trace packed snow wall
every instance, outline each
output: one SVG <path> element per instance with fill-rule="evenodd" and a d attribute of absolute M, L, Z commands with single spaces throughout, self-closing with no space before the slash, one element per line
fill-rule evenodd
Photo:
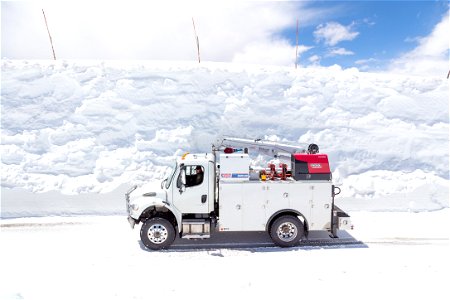
<path fill-rule="evenodd" d="M 64 194 L 105 193 L 124 185 L 141 184 L 162 178 L 176 156 L 186 152 L 208 152 L 212 143 L 220 135 L 267 139 L 298 144 L 317 143 L 321 152 L 329 154 L 334 182 L 341 185 L 343 197 L 362 210 L 366 202 L 381 199 L 414 209 L 425 206 L 432 209 L 448 206 L 449 182 L 449 81 L 444 78 L 419 77 L 380 73 L 366 73 L 353 69 L 342 70 L 339 66 L 324 68 L 294 68 L 207 63 L 198 64 L 178 62 L 18 61 L 2 60 L 1 97 L 1 181 L 2 189 L 22 188 L 32 192 L 60 191 Z"/>

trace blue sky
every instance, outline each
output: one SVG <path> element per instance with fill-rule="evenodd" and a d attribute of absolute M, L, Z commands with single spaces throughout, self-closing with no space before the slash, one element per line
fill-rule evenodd
<path fill-rule="evenodd" d="M 391 70 L 420 73 L 431 72 L 438 67 L 438 74 L 448 70 L 449 28 L 449 1 L 219 1 L 137 1 L 106 1 L 70 0 L 50 1 L 1 1 L 1 12 L 1 57 L 11 59 L 52 59 L 48 35 L 43 21 L 42 8 L 45 10 L 56 53 L 57 59 L 146 60 L 197 61 L 197 56 L 192 23 L 194 17 L 200 42 L 201 61 L 294 66 L 295 62 L 295 41 L 296 19 L 300 20 L 300 63 L 301 67 L 339 65 L 344 68 L 355 67 L 363 71 L 382 71 Z"/>
<path fill-rule="evenodd" d="M 300 58 L 304 64 L 308 64 L 308 58 L 314 55 L 320 56 L 320 64 L 326 66 L 337 64 L 344 67 L 361 66 L 363 60 L 369 60 L 366 64 L 370 65 L 372 69 L 383 68 L 393 59 L 417 47 L 417 38 L 429 35 L 436 24 L 440 22 L 448 9 L 448 1 L 314 1 L 308 3 L 308 7 L 319 8 L 326 8 L 334 11 L 325 19 L 320 19 L 316 22 L 300 27 L 299 32 L 299 43 L 313 47 Z M 314 33 L 321 24 L 325 24 L 330 22 L 335 22 L 349 28 L 351 32 L 359 34 L 351 40 L 344 40 L 332 46 L 325 44 L 323 40 L 319 41 Z M 296 28 L 283 31 L 282 35 L 295 45 L 296 41 Z M 346 55 L 330 55 L 331 49 L 346 49 Z"/>

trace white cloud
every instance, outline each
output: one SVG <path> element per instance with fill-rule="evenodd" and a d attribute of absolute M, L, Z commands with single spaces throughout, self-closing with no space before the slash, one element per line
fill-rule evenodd
<path fill-rule="evenodd" d="M 354 52 L 351 51 L 344 48 L 334 48 L 329 51 L 328 56 L 347 55 L 354 55 Z"/>
<path fill-rule="evenodd" d="M 355 61 L 355 64 L 361 65 L 375 62 L 378 60 L 374 58 L 370 58 L 368 59 L 362 59 Z"/>
<path fill-rule="evenodd" d="M 449 30 L 450 26 L 449 17 L 449 12 L 443 16 L 441 21 L 436 25 L 430 35 L 418 39 L 418 46 L 414 49 L 393 60 L 389 68 L 392 72 L 422 75 L 429 75 L 443 77 L 447 75 L 449 68 L 449 45 L 450 41 Z"/>
<path fill-rule="evenodd" d="M 376 23 L 369 18 L 364 18 L 362 21 L 363 23 L 369 26 L 374 26 Z"/>
<path fill-rule="evenodd" d="M 323 40 L 326 45 L 333 46 L 343 41 L 348 41 L 352 40 L 358 36 L 360 33 L 352 30 L 353 24 L 346 26 L 341 25 L 340 23 L 334 22 L 327 22 L 329 23 L 319 25 L 314 32 L 314 35 L 317 41 Z"/>
<path fill-rule="evenodd" d="M 295 64 L 295 52 L 296 54 L 295 46 L 291 45 L 285 40 L 274 40 L 272 41 L 265 41 L 252 44 L 245 46 L 245 48 L 234 55 L 232 62 L 237 63 L 252 63 L 257 64 L 278 65 L 282 65 L 286 66 Z M 298 51 L 299 56 L 305 52 L 312 48 L 300 44 Z"/>
<path fill-rule="evenodd" d="M 374 66 L 373 65 L 379 62 L 379 60 L 374 58 L 370 58 L 366 59 L 363 59 L 357 60 L 356 59 L 355 64 L 358 65 L 358 69 L 364 71 L 369 70 L 373 70 L 374 68 Z"/>
<path fill-rule="evenodd" d="M 280 57 L 272 57 L 272 62 L 285 61 L 289 45 L 288 41 L 277 37 L 282 31 L 294 26 L 298 15 L 302 15 L 301 22 L 308 23 L 323 11 L 309 8 L 305 3 L 224 1 L 215 2 L 183 1 L 119 1 L 115 2 L 93 1 L 56 1 L 40 5 L 33 2 L 2 2 L 2 57 L 17 59 L 51 59 L 51 50 L 41 10 L 44 7 L 54 44 L 57 58 L 62 59 L 140 59 L 163 60 L 195 60 L 197 56 L 192 21 L 193 16 L 200 42 L 201 61 L 229 61 L 248 58 L 253 62 L 254 52 L 269 52 Z M 295 56 L 295 49 L 289 56 L 292 62 Z M 254 49 L 255 45 L 262 45 L 263 49 Z"/>
<path fill-rule="evenodd" d="M 409 42 L 413 43 L 417 43 L 420 42 L 421 37 L 407 37 L 403 40 L 406 42 L 411 43 Z"/>
<path fill-rule="evenodd" d="M 313 55 L 308 58 L 308 59 L 311 63 L 315 64 L 319 64 L 321 59 L 320 56 L 316 55 Z"/>

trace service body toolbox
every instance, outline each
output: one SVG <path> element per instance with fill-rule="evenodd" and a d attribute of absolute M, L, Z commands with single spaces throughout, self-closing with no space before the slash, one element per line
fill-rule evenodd
<path fill-rule="evenodd" d="M 251 161 L 249 155 L 244 153 L 235 153 L 231 154 L 220 154 L 220 180 L 228 182 L 240 182 L 249 180 L 249 166 Z"/>

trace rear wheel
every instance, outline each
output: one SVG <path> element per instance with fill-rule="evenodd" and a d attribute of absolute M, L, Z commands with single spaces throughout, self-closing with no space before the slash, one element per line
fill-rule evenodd
<path fill-rule="evenodd" d="M 300 240 L 304 234 L 304 229 L 303 224 L 298 217 L 289 215 L 278 217 L 273 223 L 270 228 L 270 235 L 272 239 L 275 244 L 281 247 L 291 247 L 297 245 Z"/>
<path fill-rule="evenodd" d="M 140 232 L 141 240 L 145 246 L 150 249 L 155 250 L 166 249 L 172 244 L 175 239 L 175 230 L 173 225 L 167 219 L 156 217 L 146 220 L 142 226 Z"/>

